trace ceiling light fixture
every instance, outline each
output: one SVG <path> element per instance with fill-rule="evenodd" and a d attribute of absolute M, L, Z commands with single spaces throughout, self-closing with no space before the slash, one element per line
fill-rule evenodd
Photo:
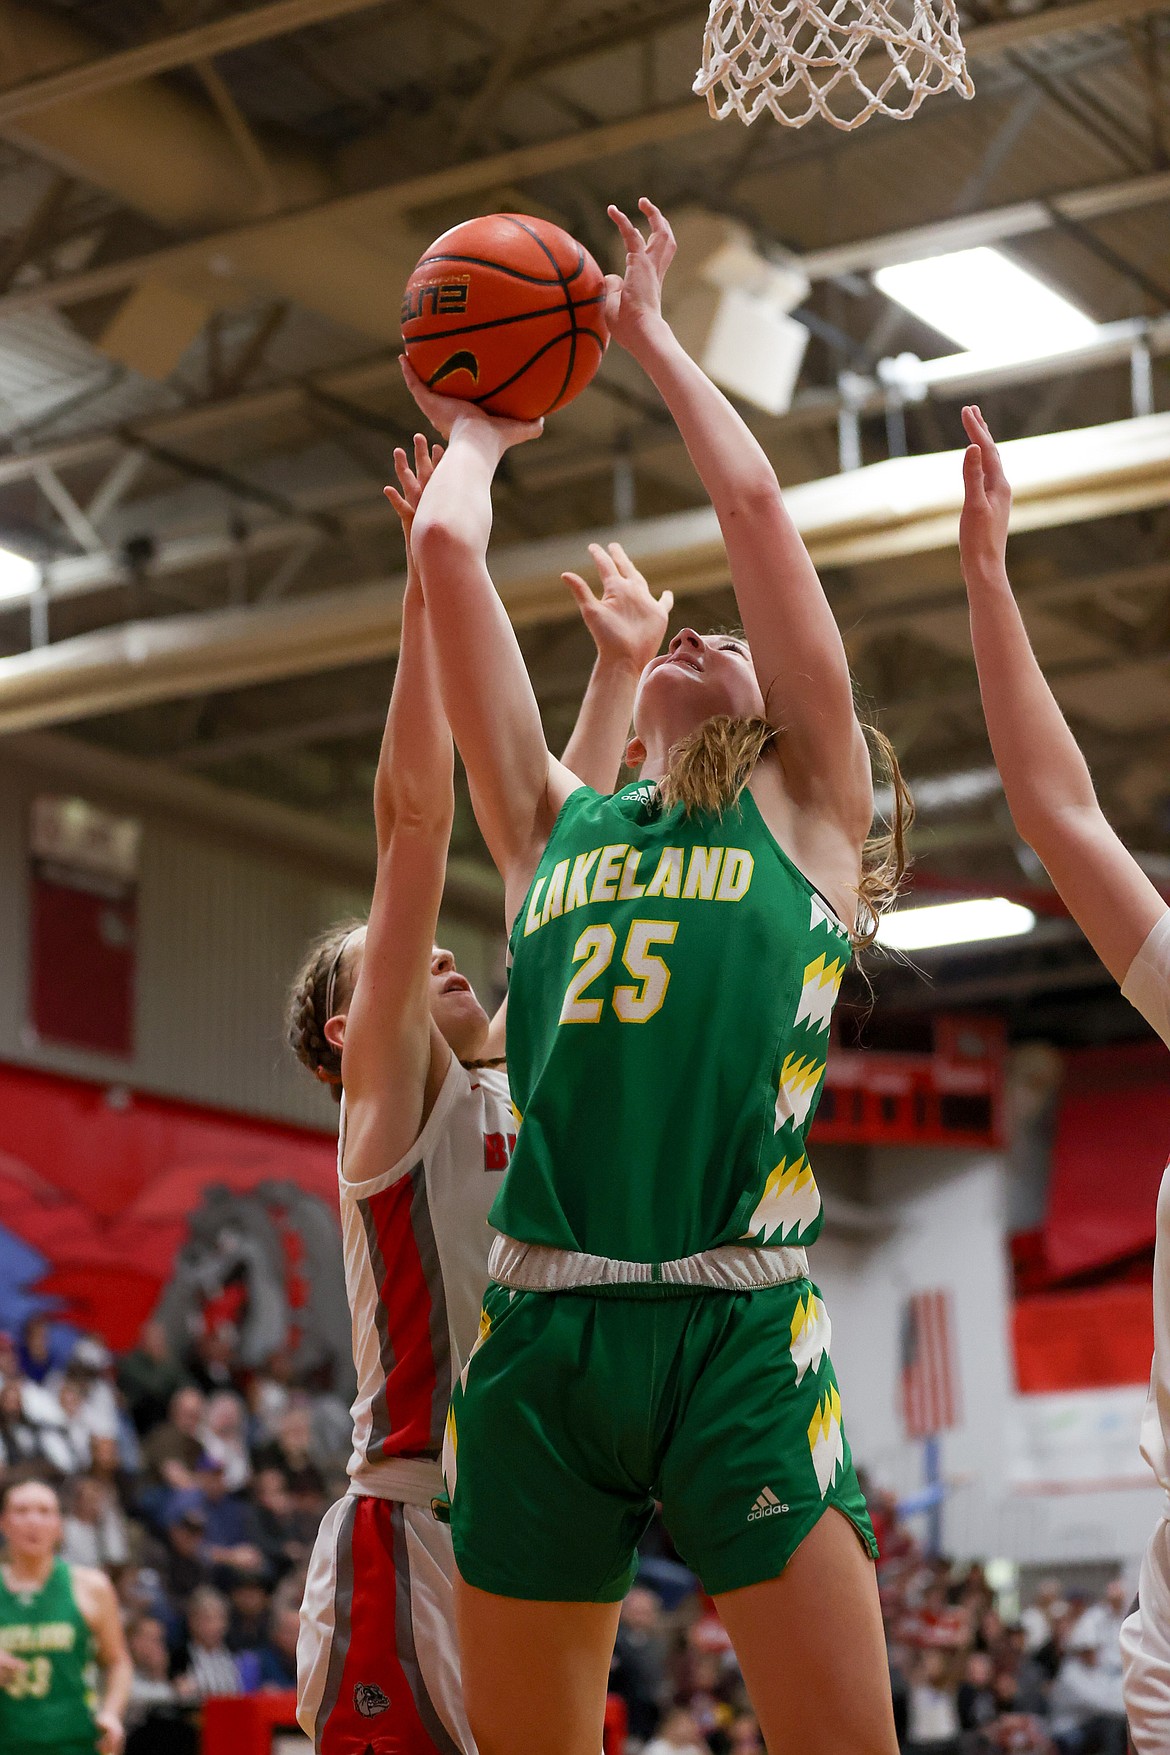
<path fill-rule="evenodd" d="M 40 568 L 26 557 L 8 549 L 0 547 L 0 601 L 28 596 L 38 589 L 40 582 Z"/>
<path fill-rule="evenodd" d="M 908 951 L 1009 938 L 1026 934 L 1033 930 L 1037 919 L 1030 909 L 1003 897 L 989 897 L 898 909 L 882 918 L 877 934 L 878 942 L 889 948 Z"/>
<path fill-rule="evenodd" d="M 872 277 L 879 290 L 968 351 L 985 354 L 1001 361 L 1044 357 L 1084 345 L 1095 337 L 1098 326 L 1085 312 L 1017 262 L 990 246 L 977 247 L 879 268 Z"/>

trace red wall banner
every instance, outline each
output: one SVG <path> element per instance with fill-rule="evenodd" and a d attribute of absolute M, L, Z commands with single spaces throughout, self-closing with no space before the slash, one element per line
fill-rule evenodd
<path fill-rule="evenodd" d="M 255 1352 L 293 1343 L 348 1361 L 348 1325 L 341 1272 L 334 1141 L 316 1132 L 0 1064 L 0 1326 L 13 1326 L 36 1309 L 100 1334 L 114 1350 L 132 1345 L 144 1320 L 166 1295 L 176 1321 L 187 1321 L 192 1300 L 215 1291 L 216 1276 L 233 1289 L 232 1308 L 245 1321 L 250 1307 Z"/>

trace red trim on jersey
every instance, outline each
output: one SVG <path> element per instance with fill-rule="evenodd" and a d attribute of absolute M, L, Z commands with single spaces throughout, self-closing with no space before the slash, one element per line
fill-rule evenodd
<path fill-rule="evenodd" d="M 388 1188 L 370 1197 L 367 1204 L 386 1274 L 376 1293 L 386 1313 L 387 1333 L 393 1364 L 387 1373 L 384 1392 L 389 1432 L 377 1448 L 381 1457 L 434 1455 L 442 1437 L 432 1431 L 437 1373 L 431 1339 L 432 1297 L 411 1223 L 411 1211 L 416 1177 L 407 1174 Z"/>

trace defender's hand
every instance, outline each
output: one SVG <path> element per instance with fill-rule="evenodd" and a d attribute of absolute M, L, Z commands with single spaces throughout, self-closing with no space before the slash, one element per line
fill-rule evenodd
<path fill-rule="evenodd" d="M 626 214 L 612 204 L 607 210 L 621 237 L 627 252 L 624 276 L 606 275 L 606 314 L 611 335 L 632 353 L 662 320 L 661 291 L 666 272 L 678 247 L 669 223 L 657 207 L 646 198 L 641 198 L 638 207 L 649 223 L 649 233 L 646 239 Z"/>
<path fill-rule="evenodd" d="M 613 542 L 606 548 L 592 543 L 589 550 L 597 566 L 601 587 L 600 598 L 582 576 L 569 572 L 561 575 L 576 599 L 582 618 L 591 634 L 601 660 L 620 663 L 639 673 L 658 651 L 665 633 L 674 599 L 669 589 L 656 598 L 619 543 Z"/>
<path fill-rule="evenodd" d="M 1006 567 L 1006 547 L 1012 500 L 1012 494 L 997 447 L 988 426 L 977 407 L 967 405 L 962 412 L 963 424 L 970 442 L 964 457 L 964 505 L 960 522 L 960 551 L 963 573 L 967 580 L 991 570 L 998 572 Z"/>
<path fill-rule="evenodd" d="M 400 487 L 386 486 L 382 492 L 398 514 L 408 545 L 414 516 L 424 488 L 443 454 L 444 448 L 441 444 L 429 445 L 424 435 L 416 434 L 413 441 L 414 459 L 413 468 L 403 447 L 397 447 L 394 452 L 394 461 Z"/>

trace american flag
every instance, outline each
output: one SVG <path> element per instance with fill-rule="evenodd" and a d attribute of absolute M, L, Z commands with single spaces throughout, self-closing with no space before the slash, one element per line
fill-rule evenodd
<path fill-rule="evenodd" d="M 901 1392 L 903 1419 L 908 1438 L 927 1438 L 958 1425 L 958 1384 L 954 1353 L 950 1292 L 943 1290 L 930 1290 L 909 1295 L 903 1307 L 901 1335 Z"/>

